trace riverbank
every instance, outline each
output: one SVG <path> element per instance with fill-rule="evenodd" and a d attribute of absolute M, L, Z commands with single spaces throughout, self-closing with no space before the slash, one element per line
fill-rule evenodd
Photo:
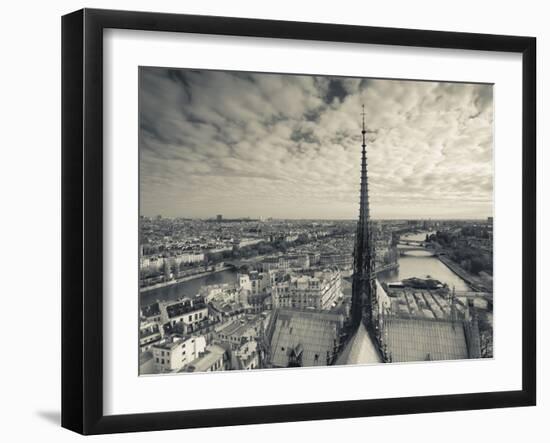
<path fill-rule="evenodd" d="M 488 290 L 485 284 L 480 277 L 476 277 L 461 267 L 455 262 L 446 256 L 444 255 L 437 255 L 440 261 L 444 264 L 453 272 L 465 281 L 471 289 L 475 291 L 479 291 L 483 292 Z"/>
<path fill-rule="evenodd" d="M 140 293 L 146 293 L 156 289 L 165 288 L 176 285 L 181 283 L 186 282 L 205 277 L 221 272 L 229 270 L 235 268 L 231 265 L 228 265 L 221 268 L 210 271 L 207 271 L 176 279 L 165 282 L 158 283 L 153 285 L 140 288 Z"/>

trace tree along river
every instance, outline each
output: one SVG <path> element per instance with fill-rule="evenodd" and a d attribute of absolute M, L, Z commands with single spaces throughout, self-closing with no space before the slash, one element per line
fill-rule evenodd
<path fill-rule="evenodd" d="M 386 271 L 378 274 L 379 280 L 387 282 L 398 281 L 412 277 L 424 278 L 428 276 L 447 284 L 450 288 L 454 286 L 457 291 L 464 291 L 469 290 L 468 284 L 435 257 L 428 252 L 420 251 L 410 251 L 404 256 L 399 257 L 399 266 L 398 270 Z M 183 296 L 192 296 L 197 294 L 202 286 L 224 283 L 235 283 L 237 279 L 237 273 L 233 270 L 226 270 L 206 276 L 143 292 L 140 296 L 140 304 L 143 306 L 159 300 L 174 300 Z M 424 240 L 427 233 L 423 233 L 410 235 L 402 237 L 403 240 Z"/>

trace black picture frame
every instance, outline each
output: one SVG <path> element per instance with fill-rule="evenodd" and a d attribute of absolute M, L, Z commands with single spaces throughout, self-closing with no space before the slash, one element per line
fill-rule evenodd
<path fill-rule="evenodd" d="M 536 38 L 526 37 L 387 28 L 157 13 L 83 9 L 64 16 L 62 20 L 62 426 L 83 434 L 95 434 L 325 419 L 525 406 L 536 405 L 536 103 Z M 103 410 L 103 294 L 103 60 L 103 30 L 109 28 L 308 40 L 509 52 L 522 54 L 523 83 L 522 111 L 523 207 L 522 258 L 522 390 L 512 391 L 298 404 L 293 404 L 105 416 Z"/>

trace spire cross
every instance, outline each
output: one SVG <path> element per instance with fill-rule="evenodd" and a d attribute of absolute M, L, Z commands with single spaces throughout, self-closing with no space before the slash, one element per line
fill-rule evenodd
<path fill-rule="evenodd" d="M 365 107 L 363 103 L 362 108 L 362 114 L 361 112 L 362 118 L 362 128 L 363 143 L 362 145 L 364 149 L 366 145 L 365 138 L 366 131 L 365 128 Z"/>

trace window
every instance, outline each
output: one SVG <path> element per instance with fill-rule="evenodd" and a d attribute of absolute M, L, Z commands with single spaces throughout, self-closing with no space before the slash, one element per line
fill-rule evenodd
<path fill-rule="evenodd" d="M 156 360 L 156 363 L 159 363 L 159 358 L 157 356 Z"/>
<path fill-rule="evenodd" d="M 165 365 L 163 364 L 165 364 L 165 360 L 163 359 L 161 359 L 161 364 Z"/>
<path fill-rule="evenodd" d="M 189 316 L 188 320 L 191 321 L 192 321 L 192 315 L 189 315 Z"/>
<path fill-rule="evenodd" d="M 164 356 L 165 355 L 164 351 L 161 351 L 161 356 Z"/>

